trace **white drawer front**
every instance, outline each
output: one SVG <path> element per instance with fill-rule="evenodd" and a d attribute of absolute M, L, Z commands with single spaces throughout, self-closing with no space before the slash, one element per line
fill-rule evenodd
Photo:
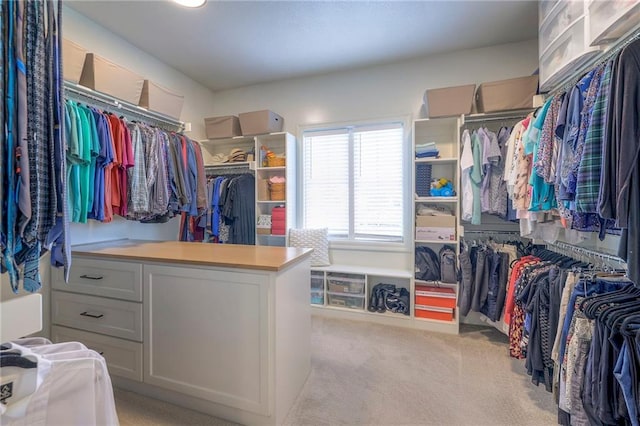
<path fill-rule="evenodd" d="M 142 264 L 129 262 L 103 260 L 92 258 L 84 258 L 74 256 L 70 272 L 69 283 L 65 283 L 63 268 L 52 268 L 52 275 L 53 289 L 115 298 L 142 302 Z"/>
<path fill-rule="evenodd" d="M 53 343 L 75 341 L 81 342 L 89 348 L 103 355 L 106 361 L 110 375 L 115 375 L 142 382 L 143 372 L 142 364 L 143 360 L 143 349 L 142 344 L 121 339 L 53 325 L 51 334 Z"/>
<path fill-rule="evenodd" d="M 99 333 L 142 342 L 142 304 L 138 303 L 57 291 L 53 291 L 52 296 L 52 323 Z"/>

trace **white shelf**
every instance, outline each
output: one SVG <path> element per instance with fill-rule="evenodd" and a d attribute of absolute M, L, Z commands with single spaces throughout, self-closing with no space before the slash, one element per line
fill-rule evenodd
<path fill-rule="evenodd" d="M 459 240 L 457 239 L 455 240 L 415 240 L 415 243 L 419 243 L 436 244 L 458 244 Z"/>
<path fill-rule="evenodd" d="M 419 158 L 415 157 L 415 163 L 454 163 L 458 161 L 457 158 L 448 158 L 450 157 L 444 158 Z"/>
<path fill-rule="evenodd" d="M 452 197 L 416 197 L 414 202 L 442 203 L 456 203 L 458 202 L 458 198 L 459 197 L 456 196 Z"/>
<path fill-rule="evenodd" d="M 430 318 L 426 318 L 418 317 L 416 315 L 415 320 L 422 322 L 430 322 L 444 324 L 451 325 L 455 325 L 456 321 L 454 316 L 454 320 L 451 321 L 434 319 Z"/>
<path fill-rule="evenodd" d="M 381 313 L 379 312 L 371 312 L 367 310 L 366 312 L 371 315 L 382 317 L 396 318 L 406 320 L 411 320 L 411 316 L 410 315 L 406 315 L 404 314 L 391 312 L 387 310 L 387 311 Z"/>
<path fill-rule="evenodd" d="M 279 170 L 283 171 L 286 170 L 286 166 L 278 166 L 276 167 L 259 167 L 255 170 L 260 171 L 272 171 Z"/>
<path fill-rule="evenodd" d="M 280 204 L 286 204 L 286 200 L 258 200 L 257 203 L 263 203 Z"/>
<path fill-rule="evenodd" d="M 311 271 L 321 271 L 339 273 L 344 273 L 365 275 L 372 276 L 381 276 L 411 279 L 413 276 L 410 270 L 370 267 L 343 265 L 329 265 L 331 266 L 317 267 L 311 267 Z"/>
<path fill-rule="evenodd" d="M 255 171 L 255 161 L 251 161 L 249 162 L 230 162 L 224 163 L 206 164 L 204 165 L 205 169 L 216 169 L 221 168 L 219 169 L 228 168 L 247 168 Z"/>

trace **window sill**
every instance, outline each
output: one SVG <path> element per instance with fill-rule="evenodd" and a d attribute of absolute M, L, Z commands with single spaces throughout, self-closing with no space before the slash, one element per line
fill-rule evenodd
<path fill-rule="evenodd" d="M 341 250 L 366 251 L 385 252 L 411 252 L 411 248 L 405 243 L 381 242 L 365 242 L 349 241 L 331 240 L 329 244 L 330 249 Z"/>

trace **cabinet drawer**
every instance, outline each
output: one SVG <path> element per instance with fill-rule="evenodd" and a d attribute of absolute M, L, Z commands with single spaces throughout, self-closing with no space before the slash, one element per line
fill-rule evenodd
<path fill-rule="evenodd" d="M 110 375 L 115 375 L 138 381 L 142 381 L 143 373 L 143 349 L 142 344 L 121 339 L 64 327 L 57 326 L 53 326 L 51 334 L 52 341 L 56 343 L 60 342 L 77 341 L 82 343 L 90 349 L 94 350 L 102 355 L 106 361 Z"/>
<path fill-rule="evenodd" d="M 591 45 L 602 45 L 608 43 L 613 42 L 626 34 L 640 23 L 640 1 L 636 0 L 621 0 L 608 2 L 595 0 L 590 3 L 588 8 L 590 19 L 590 36 L 589 41 Z"/>
<path fill-rule="evenodd" d="M 127 339 L 138 341 L 142 342 L 142 304 L 138 303 L 57 291 L 53 291 L 52 296 L 52 323 Z"/>
<path fill-rule="evenodd" d="M 141 302 L 142 298 L 142 265 L 138 263 L 115 261 L 110 261 L 91 258 L 84 258 L 74 256 L 70 272 L 69 283 L 64 283 L 64 273 L 63 268 L 52 268 L 52 285 L 54 289 L 65 291 L 74 292 Z"/>
<path fill-rule="evenodd" d="M 540 89 L 544 91 L 551 89 L 553 84 L 557 83 L 568 75 L 579 66 L 599 52 L 599 48 L 589 47 L 586 44 L 585 23 L 585 18 L 582 17 L 558 37 L 540 58 Z"/>
<path fill-rule="evenodd" d="M 554 8 L 551 14 L 539 28 L 539 51 L 542 55 L 551 45 L 565 30 L 584 16 L 585 12 L 584 1 L 570 0 L 572 1 L 564 1 Z"/>

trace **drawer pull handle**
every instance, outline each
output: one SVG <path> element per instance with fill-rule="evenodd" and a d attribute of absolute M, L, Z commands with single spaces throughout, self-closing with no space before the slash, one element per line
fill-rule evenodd
<path fill-rule="evenodd" d="M 85 312 L 80 313 L 81 316 L 89 317 L 98 319 L 103 317 L 105 315 L 103 314 L 92 314 L 85 311 Z"/>
<path fill-rule="evenodd" d="M 94 280 L 99 280 L 103 279 L 103 276 L 95 276 L 84 274 L 85 275 L 81 275 L 80 278 Z"/>

